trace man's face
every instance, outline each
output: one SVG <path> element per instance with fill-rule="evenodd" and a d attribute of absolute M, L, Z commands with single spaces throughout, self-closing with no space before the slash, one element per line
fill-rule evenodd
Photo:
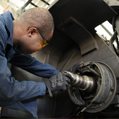
<path fill-rule="evenodd" d="M 34 27 L 29 27 L 26 32 L 27 33 L 24 33 L 23 37 L 22 35 L 18 43 L 17 44 L 18 50 L 23 53 L 28 54 L 34 53 L 34 52 L 38 51 L 47 45 L 47 43 L 45 39 L 44 40 L 40 33 L 38 29 L 36 28 L 38 27 L 36 27 L 32 26 Z M 52 34 L 51 32 L 49 35 L 49 39 L 52 35 Z"/>

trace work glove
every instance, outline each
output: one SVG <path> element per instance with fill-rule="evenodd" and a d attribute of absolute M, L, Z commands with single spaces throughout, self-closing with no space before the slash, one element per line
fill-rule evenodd
<path fill-rule="evenodd" d="M 70 79 L 63 74 L 64 73 L 59 72 L 58 74 L 51 77 L 52 78 L 46 79 L 44 80 L 47 87 L 47 91 L 51 97 L 55 94 L 56 94 L 62 91 L 66 91 L 68 86 L 69 84 L 70 86 Z"/>

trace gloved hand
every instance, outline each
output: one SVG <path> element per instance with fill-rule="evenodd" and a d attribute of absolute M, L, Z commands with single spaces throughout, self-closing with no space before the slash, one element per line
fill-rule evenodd
<path fill-rule="evenodd" d="M 59 72 L 58 74 L 53 76 L 50 78 L 45 80 L 45 83 L 47 87 L 49 95 L 52 97 L 54 93 L 55 94 L 56 94 L 62 91 L 66 91 L 67 89 L 68 84 L 69 86 L 70 79 L 63 74 L 64 73 Z"/>

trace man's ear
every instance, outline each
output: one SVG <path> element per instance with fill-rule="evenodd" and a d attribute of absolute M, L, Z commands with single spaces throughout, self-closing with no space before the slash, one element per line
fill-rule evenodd
<path fill-rule="evenodd" d="M 27 32 L 30 37 L 32 36 L 30 35 L 34 35 L 32 34 L 37 33 L 37 29 L 34 27 L 28 27 Z"/>

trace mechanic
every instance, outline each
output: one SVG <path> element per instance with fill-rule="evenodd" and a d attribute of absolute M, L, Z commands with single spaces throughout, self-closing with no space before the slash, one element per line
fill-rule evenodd
<path fill-rule="evenodd" d="M 31 56 L 30 55 L 30 54 L 40 50 L 41 49 L 47 45 L 47 43 L 51 38 L 53 34 L 54 28 L 53 18 L 52 17 L 48 10 L 47 10 L 43 8 L 33 8 L 28 10 L 21 14 L 15 21 L 12 15 L 9 11 L 4 13 L 0 15 L 0 105 L 1 107 L 5 107 L 17 110 L 21 110 L 30 114 L 30 118 L 32 115 L 32 117 L 37 118 L 37 104 L 36 99 L 41 97 L 39 96 L 44 96 L 48 92 L 52 95 L 56 93 L 61 90 L 64 91 L 66 90 L 68 83 L 70 79 L 65 76 L 52 66 L 48 64 L 44 64 L 40 62 Z M 8 68 L 8 63 L 10 63 L 15 66 L 17 66 L 34 74 L 41 77 L 47 78 L 48 83 L 31 81 L 19 81 L 14 79 L 16 78 L 13 77 L 9 67 Z"/>

